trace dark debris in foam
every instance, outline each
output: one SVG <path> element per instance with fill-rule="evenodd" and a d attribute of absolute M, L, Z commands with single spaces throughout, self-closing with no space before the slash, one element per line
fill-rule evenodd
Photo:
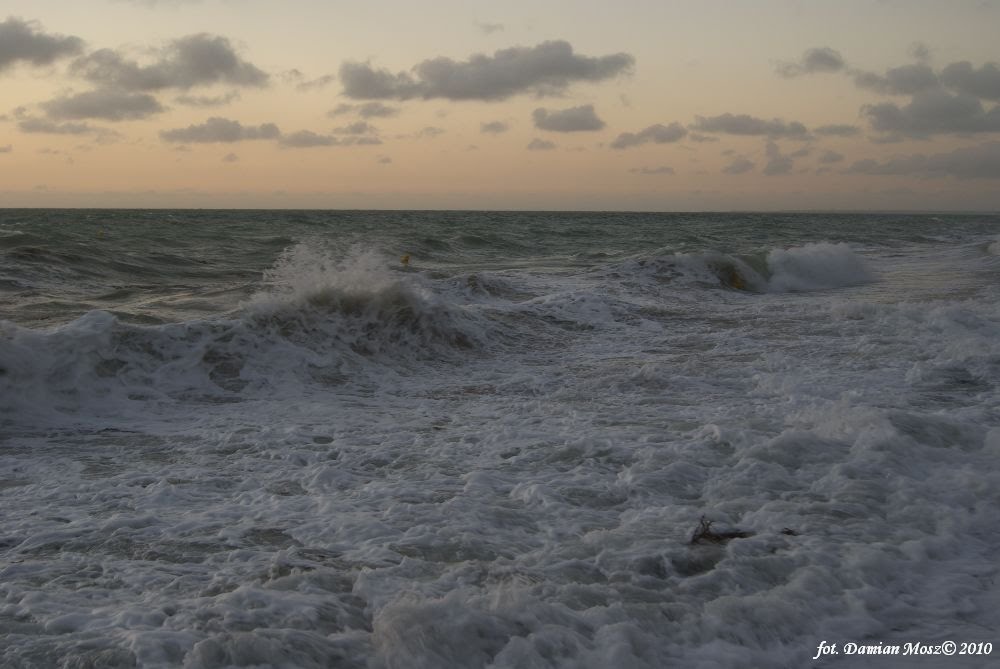
<path fill-rule="evenodd" d="M 699 521 L 698 525 L 692 534 L 689 545 L 704 545 L 708 544 L 715 545 L 723 544 L 733 539 L 739 539 L 752 537 L 756 533 L 736 529 L 723 531 L 713 530 L 714 521 L 708 520 L 703 515 Z M 799 536 L 800 532 L 786 527 L 780 530 L 780 534 L 788 536 Z"/>
<path fill-rule="evenodd" d="M 753 533 L 739 530 L 717 531 L 712 529 L 713 521 L 707 520 L 703 515 L 699 521 L 699 525 L 694 531 L 690 540 L 690 545 L 707 544 L 721 544 L 737 538 L 747 538 L 753 536 Z"/>

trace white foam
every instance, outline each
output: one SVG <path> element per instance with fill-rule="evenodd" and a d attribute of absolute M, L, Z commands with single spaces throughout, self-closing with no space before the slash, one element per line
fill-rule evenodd
<path fill-rule="evenodd" d="M 767 289 L 777 292 L 793 292 L 819 290 L 860 285 L 874 281 L 876 276 L 863 258 L 854 252 L 848 244 L 823 242 L 785 249 L 774 249 L 767 254 L 767 262 L 770 273 Z"/>
<path fill-rule="evenodd" d="M 51 332 L 4 325 L 0 347 L 4 416 L 0 589 L 0 663 L 78 666 L 664 667 L 807 666 L 820 641 L 984 640 L 999 624 L 995 558 L 1000 538 L 997 417 L 1000 308 L 987 286 L 962 301 L 914 299 L 906 284 L 850 288 L 860 266 L 886 267 L 878 252 L 818 243 L 772 253 L 758 293 L 722 289 L 712 261 L 750 272 L 757 264 L 721 254 L 659 255 L 656 261 L 553 274 L 514 272 L 485 295 L 452 279 L 392 269 L 393 261 L 365 252 L 337 257 L 307 246 L 290 250 L 255 298 L 228 317 L 153 327 L 128 326 L 99 311 Z M 702 516 L 736 539 L 691 544 Z M 437 333 L 466 333 L 477 346 L 455 350 Z M 879 667 L 906 667 L 910 657 L 880 657 Z"/>

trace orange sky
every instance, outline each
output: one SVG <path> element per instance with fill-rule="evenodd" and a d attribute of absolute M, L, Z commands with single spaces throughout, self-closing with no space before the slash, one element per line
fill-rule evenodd
<path fill-rule="evenodd" d="M 230 0 L 34 0 L 7 0 L 0 21 L 0 65 L 5 105 L 0 110 L 0 206 L 70 206 L 711 210 L 720 209 L 1000 209 L 1000 70 L 996 39 L 1000 2 L 651 2 L 370 2 Z"/>

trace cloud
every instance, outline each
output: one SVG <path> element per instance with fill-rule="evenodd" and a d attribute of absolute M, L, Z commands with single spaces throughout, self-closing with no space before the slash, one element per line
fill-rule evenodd
<path fill-rule="evenodd" d="M 763 170 L 763 173 L 768 176 L 784 175 L 790 173 L 794 165 L 794 161 L 792 156 L 783 154 L 777 144 L 772 141 L 768 141 L 765 147 L 765 151 L 768 161 Z"/>
<path fill-rule="evenodd" d="M 921 42 L 915 42 L 909 47 L 909 52 L 912 57 L 919 62 L 925 62 L 929 60 L 931 56 L 931 50 L 929 46 Z"/>
<path fill-rule="evenodd" d="M 562 92 L 574 82 L 586 81 L 593 82 L 605 80 L 628 72 L 634 64 L 634 56 L 624 53 L 595 57 L 577 55 L 566 41 L 547 41 L 533 47 L 514 47 L 496 51 L 492 56 L 477 54 L 462 62 L 443 57 L 423 61 L 412 68 L 412 74 L 405 72 L 394 74 L 384 69 L 374 69 L 369 63 L 347 62 L 341 66 L 340 75 L 346 97 L 358 99 L 379 99 L 442 98 L 454 100 L 502 100 L 518 94 L 554 95 Z"/>
<path fill-rule="evenodd" d="M 718 138 L 710 135 L 704 135 L 696 133 L 691 133 L 689 136 L 690 140 L 699 143 L 717 142 L 720 140 Z"/>
<path fill-rule="evenodd" d="M 96 118 L 111 121 L 118 121 L 142 119 L 164 111 L 164 107 L 154 98 L 148 94 L 123 92 L 114 90 L 99 89 L 74 95 L 64 96 L 40 104 L 50 118 L 58 120 L 72 120 Z"/>
<path fill-rule="evenodd" d="M 0 24 L 0 71 L 19 61 L 27 62 L 37 66 L 48 65 L 60 58 L 79 54 L 83 49 L 84 41 L 74 36 L 50 35 L 42 32 L 38 23 L 26 21 L 15 17 L 9 17 Z"/>
<path fill-rule="evenodd" d="M 830 164 L 840 162 L 844 159 L 843 155 L 837 152 L 831 150 L 827 150 L 818 157 L 818 162 L 822 164 Z"/>
<path fill-rule="evenodd" d="M 365 121 L 357 121 L 346 126 L 342 126 L 334 129 L 333 134 L 359 135 L 363 135 L 377 132 L 376 128 Z"/>
<path fill-rule="evenodd" d="M 51 120 L 35 118 L 26 118 L 19 121 L 18 126 L 21 131 L 27 133 L 74 135 L 81 135 L 94 133 L 100 131 L 98 129 L 85 123 L 57 123 Z"/>
<path fill-rule="evenodd" d="M 11 153 L 13 150 L 13 146 L 9 144 L 2 146 L 0 146 L 0 153 Z"/>
<path fill-rule="evenodd" d="M 47 134 L 81 136 L 86 135 L 93 135 L 96 141 L 103 144 L 115 142 L 122 137 L 121 133 L 105 128 L 93 126 L 86 123 L 78 123 L 74 122 L 58 123 L 49 119 L 27 117 L 23 115 L 19 115 L 18 127 L 21 132 L 35 134 Z"/>
<path fill-rule="evenodd" d="M 734 175 L 742 174 L 752 170 L 755 168 L 755 163 L 745 158 L 738 158 L 722 169 L 722 173 Z"/>
<path fill-rule="evenodd" d="M 807 49 L 797 63 L 781 63 L 775 68 L 779 75 L 790 78 L 806 74 L 839 72 L 846 67 L 845 61 L 839 52 L 827 47 Z"/>
<path fill-rule="evenodd" d="M 327 116 L 332 118 L 341 115 L 352 113 L 356 111 L 358 107 L 358 105 L 343 103 L 327 112 Z"/>
<path fill-rule="evenodd" d="M 667 166 L 662 166 L 658 167 L 652 168 L 648 167 L 636 168 L 629 169 L 630 173 L 646 175 L 671 175 L 675 174 L 675 170 L 671 167 Z"/>
<path fill-rule="evenodd" d="M 935 134 L 1000 132 L 1000 105 L 986 111 L 977 97 L 964 94 L 953 95 L 941 90 L 933 90 L 914 95 L 909 104 L 902 107 L 892 103 L 863 106 L 862 112 L 868 119 L 873 130 L 889 134 L 917 138 L 927 137 Z"/>
<path fill-rule="evenodd" d="M 160 52 L 160 59 L 151 65 L 143 66 L 110 49 L 101 49 L 76 60 L 70 69 L 73 73 L 100 86 L 130 91 L 154 91 L 169 88 L 187 89 L 198 86 L 224 83 L 235 86 L 260 87 L 268 83 L 269 75 L 239 57 L 226 37 L 201 33 L 176 39 Z"/>
<path fill-rule="evenodd" d="M 960 61 L 947 66 L 941 71 L 940 78 L 945 85 L 959 92 L 988 100 L 1000 100 L 1000 67 L 995 63 L 986 63 L 977 70 L 968 61 Z"/>
<path fill-rule="evenodd" d="M 256 126 L 244 126 L 237 121 L 213 116 L 201 125 L 191 125 L 187 127 L 161 131 L 160 136 L 164 141 L 175 143 L 229 143 L 248 140 L 277 139 L 281 134 L 277 126 L 272 123 L 267 123 Z"/>
<path fill-rule="evenodd" d="M 813 130 L 815 134 L 825 136 L 848 137 L 860 135 L 861 130 L 856 126 L 845 124 L 831 124 L 818 127 Z"/>
<path fill-rule="evenodd" d="M 324 75 L 311 80 L 304 81 L 296 84 L 296 89 L 303 92 L 322 88 L 336 81 L 336 76 L 331 74 Z"/>
<path fill-rule="evenodd" d="M 379 164 L 390 164 L 393 162 L 391 156 L 381 155 L 377 157 L 376 162 Z"/>
<path fill-rule="evenodd" d="M 605 127 L 605 123 L 596 114 L 592 105 L 583 105 L 562 110 L 550 111 L 543 108 L 536 108 L 533 113 L 533 119 L 535 127 L 544 130 L 558 132 L 596 131 Z"/>
<path fill-rule="evenodd" d="M 332 110 L 328 112 L 328 116 L 333 117 L 350 113 L 356 113 L 362 118 L 378 118 L 393 117 L 399 114 L 401 108 L 388 106 L 380 102 L 367 102 L 369 103 L 357 104 L 342 103 Z"/>
<path fill-rule="evenodd" d="M 637 133 L 626 132 L 621 134 L 610 144 L 613 149 L 624 149 L 648 143 L 655 143 L 660 144 L 676 142 L 685 137 L 689 132 L 676 121 L 667 126 L 660 124 L 655 124 L 647 127 Z"/>
<path fill-rule="evenodd" d="M 498 32 L 502 31 L 506 28 L 503 24 L 499 23 L 491 23 L 481 22 L 477 23 L 477 27 L 485 34 L 489 35 Z"/>
<path fill-rule="evenodd" d="M 445 133 L 445 129 L 433 126 L 426 126 L 414 134 L 414 138 L 433 138 Z"/>
<path fill-rule="evenodd" d="M 241 159 L 234 153 L 231 152 L 222 157 L 222 162 L 230 163 L 237 162 Z"/>
<path fill-rule="evenodd" d="M 291 134 L 282 136 L 279 141 L 282 146 L 293 148 L 305 148 L 340 145 L 342 139 L 332 136 L 320 135 L 314 132 L 306 130 L 302 130 Z"/>
<path fill-rule="evenodd" d="M 480 132 L 488 134 L 500 134 L 509 131 L 509 124 L 502 121 L 492 121 L 490 122 L 484 122 L 480 124 Z"/>
<path fill-rule="evenodd" d="M 528 144 L 526 148 L 531 151 L 542 151 L 553 150 L 558 146 L 553 142 L 536 138 Z"/>
<path fill-rule="evenodd" d="M 975 146 L 957 149 L 950 152 L 929 155 L 917 154 L 896 157 L 882 163 L 869 159 L 856 162 L 844 172 L 853 174 L 940 177 L 950 176 L 959 179 L 1000 179 L 1000 142 L 992 142 Z"/>
<path fill-rule="evenodd" d="M 740 135 L 799 138 L 808 138 L 808 129 L 800 122 L 786 122 L 777 118 L 770 120 L 761 119 L 744 114 L 735 115 L 730 113 L 726 113 L 713 117 L 698 117 L 692 128 L 703 132 L 707 132 Z"/>
<path fill-rule="evenodd" d="M 927 64 L 919 63 L 888 69 L 884 75 L 863 71 L 854 71 L 854 82 L 858 87 L 889 95 L 911 95 L 939 87 L 938 77 Z"/>
<path fill-rule="evenodd" d="M 241 96 L 238 91 L 231 91 L 221 96 L 201 96 L 183 95 L 175 97 L 174 101 L 182 105 L 202 108 L 224 106 L 232 102 L 239 100 Z"/>

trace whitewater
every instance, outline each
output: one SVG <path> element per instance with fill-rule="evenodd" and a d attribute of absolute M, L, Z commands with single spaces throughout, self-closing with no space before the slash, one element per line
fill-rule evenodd
<path fill-rule="evenodd" d="M 995 667 L 1000 642 L 1000 215 L 1 210 L 0 232 L 0 667 L 211 668 L 686 667 Z M 965 654 L 880 654 L 885 647 L 940 648 L 967 643 Z"/>

